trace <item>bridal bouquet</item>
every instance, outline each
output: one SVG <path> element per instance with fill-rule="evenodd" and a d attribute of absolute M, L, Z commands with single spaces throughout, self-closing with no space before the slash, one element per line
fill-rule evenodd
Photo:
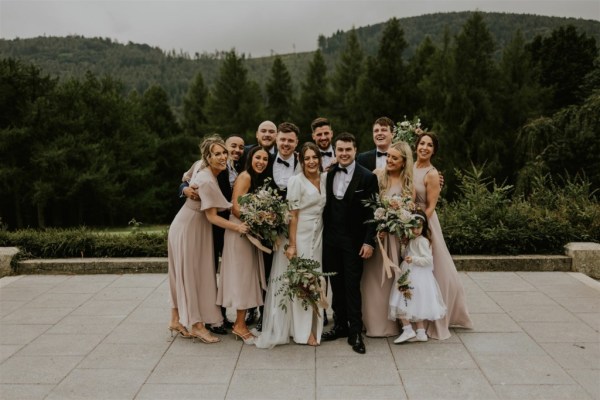
<path fill-rule="evenodd" d="M 273 248 L 277 248 L 279 236 L 283 234 L 287 237 L 288 233 L 288 225 L 290 218 L 288 207 L 288 203 L 279 195 L 275 189 L 269 186 L 269 179 L 267 179 L 262 187 L 260 187 L 257 191 L 243 195 L 238 198 L 240 209 L 241 220 L 249 225 L 249 230 L 248 238 L 258 247 L 267 253 L 271 253 L 270 249 L 259 246 L 263 244 L 268 247 Z"/>
<path fill-rule="evenodd" d="M 420 120 L 418 117 L 414 117 L 412 121 L 407 120 L 406 116 L 404 116 L 404 120 L 397 123 L 393 130 L 393 135 L 392 142 L 395 143 L 399 141 L 403 141 L 407 143 L 412 147 L 419 133 L 422 132 Z"/>
<path fill-rule="evenodd" d="M 325 296 L 325 277 L 333 275 L 336 273 L 324 273 L 319 270 L 320 264 L 315 260 L 297 257 L 293 257 L 290 261 L 288 268 L 283 274 L 274 279 L 274 281 L 281 281 L 282 285 L 275 294 L 276 296 L 283 294 L 279 305 L 283 310 L 287 312 L 287 304 L 295 298 L 301 302 L 302 307 L 306 310 L 311 307 L 316 314 L 319 315 L 318 308 L 328 309 L 328 305 Z"/>
<path fill-rule="evenodd" d="M 374 198 L 364 201 L 365 206 L 373 209 L 374 213 L 374 218 L 365 222 L 367 223 L 376 223 L 376 232 L 386 232 L 394 234 L 399 238 L 408 238 L 410 234 L 410 228 L 418 225 L 413 217 L 416 208 L 415 204 L 410 196 L 395 195 L 389 196 L 383 196 L 376 194 Z"/>

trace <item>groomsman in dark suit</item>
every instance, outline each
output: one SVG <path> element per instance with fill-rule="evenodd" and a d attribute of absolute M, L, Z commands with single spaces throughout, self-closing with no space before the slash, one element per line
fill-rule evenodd
<path fill-rule="evenodd" d="M 244 139 L 239 135 L 234 134 L 227 137 L 225 142 L 228 152 L 227 169 L 217 175 L 217 182 L 222 193 L 228 201 L 232 201 L 232 192 L 233 184 L 238 175 L 244 168 L 239 164 L 244 152 Z M 222 254 L 224 242 L 224 229 L 214 225 L 212 226 L 213 234 L 213 242 L 215 258 L 215 272 L 218 270 L 219 258 Z M 199 200 L 197 193 L 194 189 L 194 187 L 190 187 L 188 181 L 184 181 L 180 187 L 180 197 L 187 197 L 193 200 Z M 232 322 L 227 319 L 226 314 L 226 310 L 223 306 L 221 309 L 224 319 L 224 325 L 217 327 L 207 326 L 208 329 L 217 334 L 227 334 L 226 328 L 232 328 Z M 224 218 L 229 220 L 230 211 L 226 210 L 217 213 Z M 190 175 L 187 180 L 191 179 Z"/>
<path fill-rule="evenodd" d="M 335 153 L 332 144 L 333 132 L 330 121 L 326 118 L 320 117 L 312 121 L 311 125 L 312 135 L 312 139 L 319 148 L 322 158 L 321 156 L 323 170 L 326 171 L 329 167 L 329 166 L 335 162 Z"/>
<path fill-rule="evenodd" d="M 327 175 L 326 188 L 327 203 L 324 210 L 323 257 L 323 268 L 325 272 L 337 272 L 330 278 L 333 294 L 332 308 L 336 316 L 335 326 L 321 336 L 323 340 L 328 341 L 346 337 L 349 344 L 355 352 L 363 355 L 366 351 L 362 336 L 362 321 L 360 284 L 363 267 L 363 260 L 372 256 L 375 243 L 375 225 L 363 223 L 373 217 L 373 211 L 364 205 L 362 201 L 372 197 L 378 190 L 377 178 L 373 173 L 356 162 L 356 140 L 352 134 L 342 133 L 335 138 L 334 142 L 337 164 L 333 165 Z"/>
<path fill-rule="evenodd" d="M 387 152 L 391 145 L 393 134 L 394 123 L 389 117 L 379 117 L 374 123 L 372 129 L 373 137 L 373 141 L 376 147 L 375 149 L 361 153 L 357 157 L 356 161 L 370 171 L 385 168 L 387 157 Z"/>

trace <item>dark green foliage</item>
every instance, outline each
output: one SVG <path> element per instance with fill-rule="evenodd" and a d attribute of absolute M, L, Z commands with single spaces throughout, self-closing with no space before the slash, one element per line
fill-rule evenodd
<path fill-rule="evenodd" d="M 183 118 L 182 123 L 184 131 L 190 136 L 200 136 L 205 131 L 207 122 L 208 122 L 206 114 L 206 105 L 208 94 L 208 90 L 205 85 L 202 73 L 198 72 L 195 79 L 190 85 L 183 104 Z"/>
<path fill-rule="evenodd" d="M 411 103 L 410 83 L 408 79 L 408 71 L 403 57 L 403 53 L 407 46 L 402 28 L 398 19 L 392 18 L 386 24 L 379 43 L 378 51 L 374 59 L 370 59 L 366 65 L 365 77 L 360 81 L 359 96 L 363 103 L 364 127 L 361 131 L 368 131 L 372 126 L 372 122 L 379 117 L 386 116 L 398 119 L 399 114 L 412 115 L 415 111 Z"/>
<path fill-rule="evenodd" d="M 568 180 L 559 185 L 553 183 L 548 177 L 542 178 L 537 182 L 533 191 L 528 197 L 518 196 L 510 196 L 513 186 L 497 185 L 492 179 L 483 177 L 483 171 L 473 167 L 471 171 L 463 174 L 457 172 L 460 179 L 460 195 L 453 201 L 442 205 L 438 208 L 445 239 L 452 254 L 560 254 L 564 252 L 563 245 L 573 241 L 600 241 L 600 204 L 592 195 L 589 182 L 580 179 Z"/>
<path fill-rule="evenodd" d="M 580 106 L 570 106 L 558 112 L 551 117 L 537 119 L 523 126 L 518 135 L 517 145 L 520 150 L 518 154 L 521 158 L 519 177 L 517 181 L 519 192 L 528 193 L 531 189 L 532 181 L 537 177 L 548 173 L 554 180 L 562 176 L 574 176 L 586 177 L 594 190 L 600 188 L 600 117 L 600 92 L 596 91 Z"/>
<path fill-rule="evenodd" d="M 270 76 L 266 86 L 266 110 L 268 117 L 278 124 L 282 122 L 291 120 L 292 110 L 294 103 L 292 80 L 290 74 L 280 56 L 275 56 L 272 67 Z"/>
<path fill-rule="evenodd" d="M 100 233 L 84 228 L 73 229 L 19 230 L 14 232 L 0 231 L 0 247 L 13 246 L 18 247 L 23 254 L 21 258 L 61 258 L 84 257 L 167 257 L 167 232 L 150 234 L 138 232 L 121 234 Z"/>
<path fill-rule="evenodd" d="M 584 99 L 578 96 L 582 78 L 594 69 L 594 62 L 598 56 L 598 50 L 596 41 L 593 37 L 589 37 L 585 32 L 579 33 L 573 24 L 554 29 L 549 37 L 536 36 L 528 48 L 534 61 L 540 70 L 540 83 L 551 89 L 553 94 L 552 99 L 551 110 L 555 111 L 566 106 L 580 103 Z"/>
<path fill-rule="evenodd" d="M 498 185 L 489 178 L 483 178 L 483 171 L 473 167 L 471 171 L 465 174 L 459 173 L 460 181 L 460 194 L 454 201 L 439 206 L 439 215 L 447 245 L 452 254 L 562 254 L 566 243 L 576 241 L 600 241 L 600 204 L 592 195 L 589 182 L 578 180 L 568 180 L 560 185 L 555 184 L 546 177 L 539 180 L 530 196 L 510 196 L 513 187 L 505 185 Z"/>
<path fill-rule="evenodd" d="M 358 88 L 359 82 L 363 72 L 363 63 L 364 53 L 360 46 L 355 29 L 352 29 L 347 36 L 347 40 L 344 49 L 340 55 L 336 64 L 335 72 L 331 79 L 332 87 L 330 106 L 330 110 L 335 128 L 338 133 L 346 131 L 356 134 L 360 146 L 360 138 L 357 134 L 356 129 L 364 123 L 362 108 L 362 102 L 359 98 Z"/>
<path fill-rule="evenodd" d="M 234 50 L 230 50 L 226 55 L 219 72 L 219 76 L 211 92 L 208 103 L 208 118 L 211 129 L 226 136 L 233 133 L 250 135 L 256 128 L 257 121 L 261 120 L 262 108 L 262 98 L 257 84 L 249 79 L 244 55 L 238 56 Z"/>
<path fill-rule="evenodd" d="M 299 104 L 299 108 L 296 119 L 301 132 L 300 142 L 302 143 L 311 140 L 311 132 L 310 123 L 317 117 L 325 115 L 325 111 L 329 105 L 328 100 L 330 98 L 329 81 L 327 78 L 327 68 L 321 51 L 317 50 L 314 54 L 313 60 L 311 61 L 305 82 L 301 83 L 301 91 Z"/>

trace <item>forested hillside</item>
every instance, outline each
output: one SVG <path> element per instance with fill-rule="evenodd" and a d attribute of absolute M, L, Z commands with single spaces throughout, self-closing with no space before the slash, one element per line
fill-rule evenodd
<path fill-rule="evenodd" d="M 219 67 L 229 49 L 214 53 L 189 54 L 171 49 L 163 49 L 135 43 L 122 44 L 107 38 L 86 38 L 79 36 L 63 37 L 41 37 L 30 39 L 0 40 L 0 56 L 14 58 L 37 65 L 43 72 L 62 78 L 83 77 L 88 70 L 98 76 L 108 75 L 121 81 L 125 90 L 135 90 L 142 93 L 154 84 L 160 85 L 167 93 L 176 114 L 180 115 L 187 88 L 198 72 L 202 73 L 206 86 L 211 87 L 217 78 Z M 509 43 L 516 31 L 520 30 L 525 41 L 530 40 L 537 35 L 546 36 L 554 29 L 562 25 L 571 24 L 600 43 L 600 21 L 518 14 L 482 13 L 483 18 L 496 45 L 493 54 L 494 58 L 500 58 L 504 46 Z M 410 59 L 424 39 L 429 36 L 435 46 L 442 43 L 445 30 L 451 35 L 456 34 L 472 13 L 468 12 L 440 13 L 398 19 L 408 45 L 402 55 L 405 60 Z M 315 38 L 315 43 L 322 52 L 328 71 L 332 71 L 346 41 L 348 32 L 339 31 L 330 37 L 320 36 Z M 292 89 L 296 94 L 300 91 L 299 83 L 304 80 L 314 52 L 280 55 L 293 79 Z M 366 55 L 376 55 L 385 22 L 369 26 L 355 28 L 358 42 Z M 249 78 L 257 82 L 260 88 L 264 88 L 269 76 L 274 57 L 253 58 L 249 55 L 245 55 Z"/>
<path fill-rule="evenodd" d="M 565 203 L 546 195 L 536 199 L 546 182 L 568 188 L 573 198 L 589 197 L 592 207 L 597 207 L 600 183 L 600 62 L 598 45 L 600 22 L 507 14 L 455 13 L 389 20 L 380 25 L 355 29 L 319 40 L 320 48 L 314 52 L 253 59 L 233 50 L 190 56 L 137 44 L 118 44 L 110 40 L 75 37 L 0 41 L 0 228 L 123 225 L 133 218 L 144 223 L 168 223 L 181 205 L 175 193 L 183 172 L 198 158 L 197 144 L 205 133 L 242 134 L 252 143 L 257 125 L 264 119 L 295 122 L 301 129 L 301 143 L 310 139 L 310 122 L 317 116 L 329 117 L 336 133 L 347 131 L 356 134 L 360 152 L 373 147 L 371 130 L 374 119 L 387 115 L 396 121 L 419 116 L 424 126 L 440 136 L 440 150 L 433 161 L 446 177 L 444 200 L 456 200 L 469 189 L 460 183 L 466 171 L 478 170 L 483 183 L 497 199 L 517 199 L 556 208 Z M 574 201 L 568 214 L 589 214 Z M 466 193 L 464 200 L 469 208 L 480 193 Z M 542 221 L 546 208 L 534 210 Z M 473 218 L 488 220 L 484 214 Z"/>

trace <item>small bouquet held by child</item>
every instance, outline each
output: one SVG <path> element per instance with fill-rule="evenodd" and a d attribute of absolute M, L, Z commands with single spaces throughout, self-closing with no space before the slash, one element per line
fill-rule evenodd
<path fill-rule="evenodd" d="M 400 268 L 391 261 L 384 250 L 383 245 L 379 237 L 380 232 L 390 233 L 396 236 L 404 243 L 411 235 L 410 229 L 417 225 L 413 215 L 416 209 L 416 206 L 411 196 L 405 195 L 401 195 L 381 196 L 377 193 L 373 199 L 365 200 L 364 205 L 373 209 L 374 213 L 374 218 L 365 222 L 376 224 L 376 230 L 378 234 L 377 240 L 384 259 L 384 269 L 387 275 L 388 279 L 392 277 L 392 269 Z"/>
<path fill-rule="evenodd" d="M 315 260 L 297 257 L 293 257 L 290 261 L 288 268 L 283 274 L 274 279 L 274 281 L 281 281 L 282 285 L 275 294 L 276 297 L 282 294 L 281 300 L 279 305 L 283 310 L 287 312 L 287 304 L 295 298 L 301 302 L 302 307 L 306 310 L 311 307 L 316 315 L 320 317 L 319 308 L 327 309 L 329 306 L 326 299 L 325 292 L 325 277 L 334 275 L 336 273 L 324 273 L 320 271 L 320 264 Z"/>
<path fill-rule="evenodd" d="M 237 199 L 240 206 L 240 211 L 241 221 L 246 223 L 249 227 L 248 239 L 257 247 L 264 252 L 271 254 L 273 249 L 277 249 L 280 235 L 287 237 L 290 214 L 288 208 L 288 203 L 279 195 L 275 189 L 269 186 L 270 179 L 267 179 L 262 187 L 256 191 L 251 193 L 247 193 Z"/>

